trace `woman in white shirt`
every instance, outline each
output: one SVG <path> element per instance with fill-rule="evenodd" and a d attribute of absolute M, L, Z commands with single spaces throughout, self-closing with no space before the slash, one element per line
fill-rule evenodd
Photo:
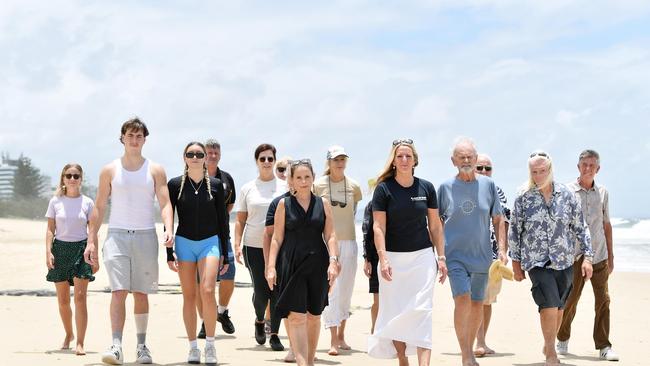
<path fill-rule="evenodd" d="M 238 263 L 245 264 L 249 271 L 254 291 L 252 300 L 256 314 L 255 327 L 255 338 L 258 344 L 263 345 L 266 341 L 266 334 L 264 330 L 264 323 L 265 310 L 269 301 L 271 310 L 271 330 L 269 343 L 274 351 L 283 351 L 284 347 L 277 336 L 281 319 L 275 314 L 275 303 L 277 299 L 268 286 L 265 276 L 265 254 L 263 250 L 263 238 L 267 211 L 272 199 L 287 192 L 286 182 L 276 179 L 274 172 L 274 164 L 276 157 L 276 148 L 269 144 L 261 144 L 256 149 L 254 155 L 259 174 L 257 178 L 245 184 L 240 191 L 234 209 L 237 213 L 235 227 L 235 256 Z"/>
<path fill-rule="evenodd" d="M 99 264 L 93 267 L 84 261 L 83 255 L 88 238 L 87 224 L 94 205 L 91 199 L 81 194 L 80 190 L 83 171 L 81 166 L 77 164 L 66 164 L 62 170 L 55 196 L 50 200 L 46 214 L 48 221 L 46 235 L 46 263 L 48 270 L 46 280 L 55 283 L 57 295 L 59 311 L 66 334 L 61 349 L 70 349 L 70 344 L 74 338 L 72 319 L 73 314 L 70 303 L 70 286 L 74 286 L 75 320 L 77 335 L 77 339 L 75 351 L 77 355 L 85 355 L 84 344 L 88 316 L 86 302 L 88 282 L 95 280 L 93 275 L 99 268 Z"/>

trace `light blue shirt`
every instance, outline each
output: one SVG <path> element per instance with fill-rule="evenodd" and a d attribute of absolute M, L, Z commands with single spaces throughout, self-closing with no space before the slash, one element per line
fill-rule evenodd
<path fill-rule="evenodd" d="M 455 261 L 462 263 L 469 272 L 482 273 L 487 273 L 492 260 L 492 247 L 490 237 L 491 220 L 493 216 L 502 215 L 502 209 L 496 186 L 490 178 L 478 174 L 475 180 L 466 182 L 455 177 L 442 183 L 438 192 L 440 215 L 444 223 L 445 251 L 448 265 Z"/>

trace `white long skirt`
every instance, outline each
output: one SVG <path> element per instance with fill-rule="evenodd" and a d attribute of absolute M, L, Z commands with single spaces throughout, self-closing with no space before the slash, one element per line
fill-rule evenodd
<path fill-rule="evenodd" d="M 414 252 L 386 252 L 392 268 L 392 281 L 386 281 L 379 271 L 379 311 L 375 327 L 375 333 L 368 338 L 368 353 L 371 357 L 380 358 L 397 358 L 397 353 L 392 341 L 406 342 L 406 355 L 415 355 L 418 347 L 432 349 L 432 317 L 433 293 L 437 270 L 437 265 L 432 247 Z"/>
<path fill-rule="evenodd" d="M 339 248 L 341 270 L 329 294 L 328 301 L 328 306 L 324 309 L 322 319 L 325 328 L 340 326 L 342 321 L 348 319 L 350 315 L 351 298 L 353 293 L 358 259 L 358 250 L 356 240 L 338 240 Z"/>

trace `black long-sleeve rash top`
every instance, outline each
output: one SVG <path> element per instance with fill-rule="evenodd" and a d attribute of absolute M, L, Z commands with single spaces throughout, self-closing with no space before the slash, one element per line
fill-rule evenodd
<path fill-rule="evenodd" d="M 219 178 L 210 177 L 210 187 L 212 194 L 212 199 L 210 199 L 205 181 L 197 183 L 190 180 L 189 176 L 186 177 L 181 196 L 179 197 L 182 176 L 169 179 L 168 186 L 172 208 L 177 214 L 179 223 L 175 234 L 191 240 L 198 241 L 218 235 L 220 243 L 220 252 L 224 259 L 224 264 L 228 263 L 228 257 L 227 252 L 229 236 L 229 216 L 226 209 L 223 184 Z M 199 188 L 196 192 L 194 187 Z"/>

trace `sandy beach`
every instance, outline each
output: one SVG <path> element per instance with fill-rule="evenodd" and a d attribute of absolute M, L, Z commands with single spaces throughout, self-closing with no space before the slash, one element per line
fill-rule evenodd
<path fill-rule="evenodd" d="M 0 249 L 3 255 L 0 277 L 0 323 L 4 329 L 0 339 L 0 365 L 100 365 L 100 355 L 110 343 L 110 333 L 108 280 L 103 267 L 96 276 L 96 281 L 90 284 L 88 297 L 89 323 L 86 341 L 87 356 L 76 356 L 72 352 L 58 350 L 64 335 L 57 309 L 54 285 L 45 281 L 44 238 L 46 222 L 0 219 Z M 504 284 L 498 303 L 494 305 L 492 322 L 488 336 L 488 344 L 497 351 L 496 355 L 479 359 L 481 365 L 513 365 L 522 366 L 543 365 L 542 340 L 536 308 L 530 295 L 530 282 L 508 282 Z M 643 350 L 650 345 L 650 319 L 644 310 L 650 308 L 650 273 L 615 273 L 610 277 L 611 311 L 611 339 L 621 358 L 620 365 L 649 365 Z M 188 346 L 181 315 L 182 298 L 176 274 L 167 269 L 162 248 L 160 252 L 160 292 L 150 297 L 150 316 L 147 342 L 157 365 L 185 365 Z M 280 365 L 286 352 L 272 352 L 268 346 L 257 346 L 253 336 L 253 308 L 250 300 L 252 293 L 248 271 L 238 264 L 235 291 L 229 310 L 237 330 L 234 335 L 224 335 L 219 325 L 216 346 L 220 365 Z M 352 304 L 353 312 L 347 327 L 347 341 L 354 349 L 337 356 L 328 356 L 329 332 L 322 331 L 317 356 L 319 365 L 397 365 L 396 360 L 379 360 L 368 357 L 365 352 L 370 325 L 369 307 L 372 302 L 371 295 L 367 293 L 367 280 L 359 267 Z M 449 284 L 436 286 L 434 300 L 432 365 L 460 365 L 460 357 L 453 326 L 453 304 Z M 590 286 L 586 286 L 573 327 L 569 356 L 561 356 L 562 365 L 593 365 L 607 363 L 599 360 L 592 341 L 593 297 Z M 124 338 L 125 365 L 135 360 L 135 337 L 131 298 L 129 298 Z M 288 340 L 282 333 L 283 344 L 288 347 Z M 100 242 L 104 236 L 106 227 L 100 233 Z M 416 358 L 411 356 L 411 364 L 416 364 Z"/>

